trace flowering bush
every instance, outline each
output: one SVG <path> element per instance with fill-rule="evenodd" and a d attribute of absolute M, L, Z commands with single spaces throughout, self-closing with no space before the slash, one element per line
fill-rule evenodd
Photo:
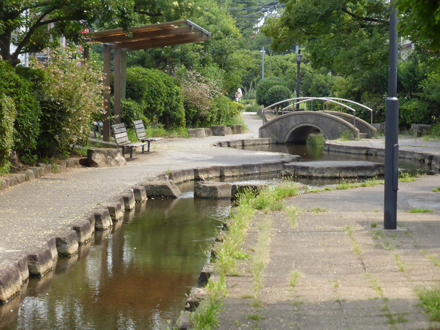
<path fill-rule="evenodd" d="M 197 72 L 193 71 L 185 71 L 179 73 L 179 80 L 182 86 L 183 92 L 183 100 L 185 111 L 185 117 L 187 126 L 192 127 L 202 127 L 207 126 L 217 121 L 217 107 L 215 107 L 214 98 L 217 96 L 221 95 L 221 91 L 217 82 L 201 75 Z"/>
<path fill-rule="evenodd" d="M 43 95 L 40 95 L 40 103 L 42 111 L 42 130 L 39 145 L 41 153 L 50 157 L 54 153 L 61 153 L 67 150 L 70 145 L 84 141 L 88 138 L 92 115 L 105 113 L 103 94 L 108 91 L 103 82 L 104 73 L 93 69 L 86 63 L 81 64 L 81 59 L 79 50 L 71 48 L 65 48 L 60 50 L 53 50 L 48 55 L 48 61 L 44 63 L 33 61 L 30 67 L 44 70 L 46 74 L 42 86 Z"/>

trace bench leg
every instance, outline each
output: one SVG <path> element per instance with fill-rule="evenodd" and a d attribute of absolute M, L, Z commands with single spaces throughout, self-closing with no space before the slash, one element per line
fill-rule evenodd
<path fill-rule="evenodd" d="M 130 158 L 132 158 L 133 147 L 130 147 Z"/>
<path fill-rule="evenodd" d="M 142 155 L 144 152 L 144 145 L 142 145 Z"/>
<path fill-rule="evenodd" d="M 126 147 L 122 146 L 122 154 L 125 159 L 125 148 Z"/>
<path fill-rule="evenodd" d="M 146 141 L 148 142 L 148 152 L 150 152 L 150 141 Z"/>

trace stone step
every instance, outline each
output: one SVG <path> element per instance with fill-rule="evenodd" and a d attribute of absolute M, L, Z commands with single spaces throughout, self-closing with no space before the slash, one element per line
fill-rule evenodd
<path fill-rule="evenodd" d="M 359 133 L 359 137 L 360 139 L 364 139 L 367 138 L 367 133 Z"/>

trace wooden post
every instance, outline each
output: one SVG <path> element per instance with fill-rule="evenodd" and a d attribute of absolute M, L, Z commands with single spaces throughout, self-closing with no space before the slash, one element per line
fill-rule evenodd
<path fill-rule="evenodd" d="M 114 122 L 119 124 L 121 121 L 120 115 L 121 113 L 121 51 L 120 49 L 116 49 L 114 55 L 114 116 L 116 116 Z"/>
<path fill-rule="evenodd" d="M 127 71 L 127 53 L 126 51 L 122 51 L 121 56 L 121 64 L 120 83 L 120 87 L 121 99 L 125 99 L 126 97 L 126 91 Z"/>
<path fill-rule="evenodd" d="M 110 64 L 111 60 L 111 46 L 107 44 L 104 44 L 104 51 L 103 55 L 104 59 L 104 72 L 105 76 L 104 81 L 105 86 L 110 88 L 111 80 L 111 68 Z M 104 95 L 104 104 L 106 112 L 105 117 L 103 128 L 103 141 L 110 141 L 110 123 L 107 117 L 110 116 L 111 112 L 110 95 L 110 91 Z"/>

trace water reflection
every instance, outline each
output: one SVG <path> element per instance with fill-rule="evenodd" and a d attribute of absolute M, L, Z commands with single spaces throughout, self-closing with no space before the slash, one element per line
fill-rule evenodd
<path fill-rule="evenodd" d="M 80 252 L 72 258 L 59 260 L 56 269 L 41 279 L 30 279 L 22 294 L 10 303 L 0 307 L 0 326 L 4 329 L 166 329 L 168 319 L 175 321 L 180 314 L 189 288 L 197 284 L 198 273 L 206 261 L 206 251 L 215 236 L 220 218 L 228 216 L 229 208 L 226 202 L 196 201 L 189 198 L 181 198 L 176 200 L 149 200 L 146 204 L 137 206 L 136 211 L 144 209 L 144 213 L 128 213 L 124 223 L 118 222 L 111 231 L 97 232 L 93 242 L 81 247 Z M 222 209 L 221 213 L 215 212 L 216 208 Z"/>

